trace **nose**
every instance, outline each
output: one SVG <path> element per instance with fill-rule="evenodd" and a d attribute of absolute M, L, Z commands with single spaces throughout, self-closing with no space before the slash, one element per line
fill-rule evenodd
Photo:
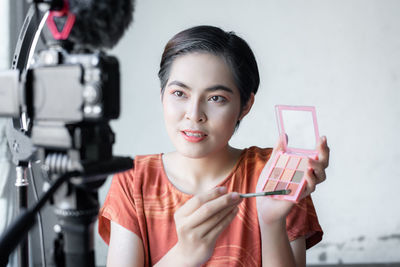
<path fill-rule="evenodd" d="M 199 123 L 200 122 L 205 122 L 207 119 L 207 117 L 204 109 L 200 100 L 194 100 L 189 103 L 185 115 L 186 119 Z"/>

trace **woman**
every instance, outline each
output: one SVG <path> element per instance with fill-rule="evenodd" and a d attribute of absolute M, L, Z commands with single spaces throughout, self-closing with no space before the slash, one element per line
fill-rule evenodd
<path fill-rule="evenodd" d="M 317 184 L 325 180 L 325 169 L 328 165 L 329 151 L 325 137 L 316 145 L 319 152 L 318 160 L 309 159 L 309 170 L 306 176 L 307 186 L 299 203 L 295 205 L 291 202 L 273 199 L 268 197 L 241 199 L 239 193 L 259 192 L 266 177 L 262 174 L 268 169 L 270 156 L 283 148 L 279 141 L 274 150 L 251 147 L 243 150 L 230 147 L 229 141 L 240 122 L 248 113 L 252 107 L 259 83 L 257 63 L 251 50 L 245 41 L 233 33 L 209 26 L 198 26 L 178 33 L 166 45 L 160 65 L 161 98 L 167 132 L 177 151 L 170 153 L 135 157 L 135 168 L 115 176 L 106 200 L 99 216 L 99 232 L 109 245 L 107 265 L 112 266 L 279 266 L 305 266 L 305 250 L 321 240 L 322 234 L 310 195 Z"/>

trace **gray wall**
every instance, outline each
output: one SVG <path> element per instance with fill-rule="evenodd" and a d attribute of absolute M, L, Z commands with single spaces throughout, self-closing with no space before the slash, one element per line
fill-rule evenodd
<path fill-rule="evenodd" d="M 345 1 L 323 0 L 283 0 L 253 1 L 223 0 L 217 1 L 139 0 L 136 5 L 135 20 L 125 37 L 111 53 L 120 58 L 122 81 L 122 113 L 120 119 L 112 124 L 117 136 L 115 154 L 132 155 L 165 152 L 173 149 L 164 129 L 157 76 L 158 66 L 163 47 L 171 36 L 182 29 L 199 24 L 210 24 L 234 31 L 248 41 L 257 56 L 261 77 L 261 84 L 254 107 L 231 141 L 232 145 L 242 148 L 254 145 L 265 147 L 274 146 L 278 136 L 273 108 L 275 104 L 316 105 L 321 133 L 328 136 L 328 142 L 331 148 L 331 162 L 328 171 L 328 180 L 317 188 L 313 195 L 320 222 L 325 232 L 323 242 L 308 251 L 308 263 L 341 263 L 400 262 L 400 214 L 397 206 L 400 184 L 400 148 L 397 134 L 400 129 L 400 87 L 400 0 L 351 0 Z M 97 235 L 97 265 L 105 265 L 107 248 Z M 2 32 L 7 30 L 0 21 L 0 67 L 8 67 Z M 101 201 L 105 197 L 111 178 L 101 190 Z M 5 18 L 2 14 L 5 0 L 0 0 L 0 19 Z"/>

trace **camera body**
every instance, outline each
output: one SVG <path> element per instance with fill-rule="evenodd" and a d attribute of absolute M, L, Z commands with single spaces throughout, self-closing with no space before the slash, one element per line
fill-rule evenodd
<path fill-rule="evenodd" d="M 0 74 L 0 116 L 6 116 L 19 119 L 24 113 L 30 122 L 29 135 L 34 146 L 38 148 L 44 148 L 46 155 L 55 152 L 67 153 L 69 157 L 75 161 L 86 161 L 90 162 L 106 160 L 112 158 L 112 146 L 115 141 L 115 136 L 108 124 L 109 120 L 118 118 L 120 111 L 120 77 L 118 60 L 114 57 L 107 55 L 103 52 L 69 53 L 58 45 L 35 54 L 29 67 L 22 75 L 16 70 L 10 70 Z"/>
<path fill-rule="evenodd" d="M 23 111 L 27 112 L 28 117 L 37 120 L 59 121 L 67 123 L 76 123 L 88 121 L 98 121 L 114 119 L 118 118 L 120 109 L 119 100 L 120 95 L 119 64 L 117 59 L 102 52 L 80 53 L 70 53 L 59 47 L 52 47 L 35 55 L 26 73 L 21 73 L 17 70 L 9 70 L 0 72 L 0 116 L 19 118 Z"/>
<path fill-rule="evenodd" d="M 120 95 L 119 66 L 117 59 L 102 52 L 89 53 L 85 54 L 69 54 L 65 50 L 58 48 L 49 48 L 51 49 L 41 51 L 34 59 L 33 63 L 27 72 L 25 85 L 28 116 L 39 121 L 57 121 L 67 123 L 65 124 L 77 123 L 105 121 L 118 118 L 120 109 L 119 100 Z"/>

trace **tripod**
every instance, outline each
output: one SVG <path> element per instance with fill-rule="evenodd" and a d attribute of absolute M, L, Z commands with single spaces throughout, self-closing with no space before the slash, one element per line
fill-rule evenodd
<path fill-rule="evenodd" d="M 104 174 L 129 169 L 133 167 L 133 159 L 124 157 L 114 157 L 106 161 L 82 165 L 81 171 L 72 171 L 65 173 L 57 178 L 53 183 L 49 190 L 45 192 L 38 202 L 31 208 L 21 214 L 0 238 L 0 251 L 2 251 L 0 258 L 0 266 L 2 267 L 7 265 L 9 255 L 15 248 L 26 236 L 28 232 L 36 222 L 35 218 L 36 214 L 63 184 L 66 190 L 61 190 L 54 196 L 57 213 L 59 220 L 60 230 L 57 238 L 55 241 L 55 260 L 56 266 L 82 266 L 95 267 L 93 236 L 93 225 L 96 218 L 98 209 L 97 188 L 104 182 L 105 178 Z M 89 178 L 82 184 L 82 175 Z"/>

